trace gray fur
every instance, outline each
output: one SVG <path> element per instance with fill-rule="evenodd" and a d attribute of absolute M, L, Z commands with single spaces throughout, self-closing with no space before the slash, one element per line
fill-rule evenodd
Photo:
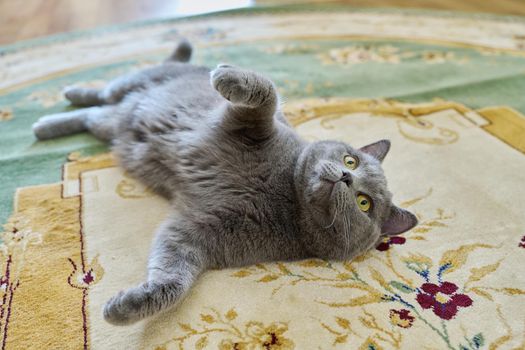
<path fill-rule="evenodd" d="M 68 90 L 65 95 L 73 104 L 96 105 L 90 108 L 42 118 L 33 128 L 39 139 L 55 137 L 87 129 L 97 137 L 111 142 L 122 167 L 153 190 L 171 200 L 172 212 L 157 232 L 149 260 L 147 281 L 136 287 L 123 291 L 108 301 L 104 309 L 104 318 L 112 324 L 129 324 L 178 304 L 200 274 L 207 269 L 234 267 L 269 261 L 284 261 L 311 258 L 346 260 L 354 257 L 373 247 L 383 235 L 400 233 L 413 227 L 417 221 L 413 215 L 393 205 L 380 162 L 388 151 L 390 143 L 384 140 L 357 150 L 344 143 L 332 141 L 309 143 L 299 137 L 286 121 L 279 109 L 279 98 L 272 82 L 259 74 L 226 65 L 219 65 L 214 71 L 180 62 L 189 59 L 190 45 L 184 42 L 164 64 L 117 79 L 100 91 L 77 88 Z M 364 192 L 373 199 L 372 209 L 366 213 L 357 207 L 356 196 Z M 356 170 L 346 168 L 342 159 L 348 154 L 359 159 Z"/>

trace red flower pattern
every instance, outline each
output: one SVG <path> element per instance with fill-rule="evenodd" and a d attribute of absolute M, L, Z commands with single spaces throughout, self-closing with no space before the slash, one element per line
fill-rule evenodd
<path fill-rule="evenodd" d="M 82 280 L 84 283 L 88 285 L 94 281 L 94 276 L 93 278 L 92 270 L 90 270 L 83 276 Z"/>
<path fill-rule="evenodd" d="M 455 316 L 458 310 L 458 307 L 469 307 L 473 302 L 471 298 L 468 295 L 455 293 L 458 288 L 456 285 L 450 282 L 444 282 L 438 285 L 431 283 L 424 283 L 421 287 L 422 292 L 418 294 L 416 299 L 421 306 L 425 309 L 432 308 L 434 313 L 441 318 L 445 320 L 450 320 Z"/>
<path fill-rule="evenodd" d="M 377 250 L 381 251 L 385 251 L 389 249 L 391 245 L 395 244 L 396 245 L 400 245 L 404 244 L 407 240 L 403 237 L 399 236 L 389 236 L 384 238 L 382 242 L 378 245 L 376 247 Z"/>
<path fill-rule="evenodd" d="M 525 248 L 525 237 L 524 235 L 521 239 L 521 241 L 518 246 L 522 248 Z"/>

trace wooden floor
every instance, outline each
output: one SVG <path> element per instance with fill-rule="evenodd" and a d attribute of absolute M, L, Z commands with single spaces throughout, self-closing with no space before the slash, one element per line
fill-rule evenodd
<path fill-rule="evenodd" d="M 0 0 L 0 45 L 51 34 L 75 30 L 88 29 L 103 25 L 115 24 L 139 20 L 163 18 L 208 12 L 216 10 L 261 4 L 306 3 L 316 1 L 300 0 L 261 0 L 257 1 L 243 0 L 25 0 L 21 1 L 13 0 Z M 363 7 L 400 7 L 434 9 L 516 15 L 525 15 L 525 0 L 377 0 L 352 0 L 334 1 L 327 0 L 318 2 L 343 2 L 351 5 Z"/>

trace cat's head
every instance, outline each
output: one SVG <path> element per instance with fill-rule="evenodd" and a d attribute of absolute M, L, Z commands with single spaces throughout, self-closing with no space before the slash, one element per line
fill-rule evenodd
<path fill-rule="evenodd" d="M 381 164 L 389 150 L 391 143 L 387 140 L 382 140 L 355 150 L 344 142 L 330 141 L 323 141 L 310 144 L 300 155 L 295 172 L 295 184 L 301 207 L 301 217 L 303 228 L 315 237 L 305 237 L 309 244 L 326 244 L 328 250 L 331 243 L 340 246 L 340 253 L 335 252 L 333 257 L 348 258 L 372 248 L 382 236 L 399 234 L 413 228 L 417 223 L 417 218 L 411 213 L 394 205 L 386 181 Z"/>

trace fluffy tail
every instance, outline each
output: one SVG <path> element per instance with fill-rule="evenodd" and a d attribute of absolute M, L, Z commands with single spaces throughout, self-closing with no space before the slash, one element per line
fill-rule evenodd
<path fill-rule="evenodd" d="M 192 47 L 188 40 L 184 39 L 177 45 L 177 46 L 170 56 L 168 57 L 166 61 L 183 62 L 187 62 L 190 60 L 192 53 Z"/>

